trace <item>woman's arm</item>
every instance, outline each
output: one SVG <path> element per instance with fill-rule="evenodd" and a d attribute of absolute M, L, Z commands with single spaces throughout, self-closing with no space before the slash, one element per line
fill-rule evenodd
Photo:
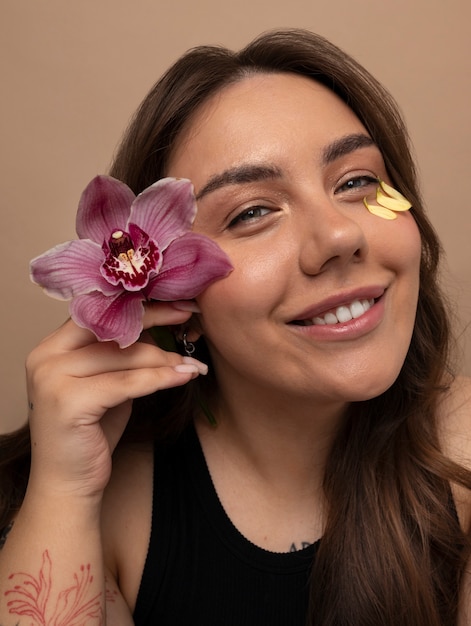
<path fill-rule="evenodd" d="M 123 432 L 129 418 L 132 399 L 164 388 L 181 385 L 204 371 L 204 367 L 176 354 L 163 351 L 153 345 L 138 343 L 122 351 L 113 343 L 97 343 L 92 334 L 69 321 L 34 349 L 28 359 L 27 370 L 32 451 L 31 474 L 25 499 L 0 553 L 0 625 L 9 626 L 92 624 L 132 625 L 130 613 L 111 574 L 105 572 L 101 520 L 103 492 L 111 476 L 111 455 Z M 152 305 L 146 312 L 144 327 L 184 323 L 190 315 L 167 305 Z M 106 617 L 107 603 L 111 620 Z"/>

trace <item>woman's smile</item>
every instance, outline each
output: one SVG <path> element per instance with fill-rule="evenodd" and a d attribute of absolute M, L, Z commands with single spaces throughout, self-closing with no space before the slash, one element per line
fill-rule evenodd
<path fill-rule="evenodd" d="M 306 326 L 315 325 L 336 325 L 350 321 L 362 317 L 384 294 L 387 288 L 375 285 L 358 288 L 351 292 L 337 294 L 317 303 L 296 316 L 290 323 Z"/>
<path fill-rule="evenodd" d="M 298 332 L 309 339 L 319 341 L 345 341 L 357 339 L 373 331 L 382 321 L 385 309 L 384 307 L 385 289 L 380 287 L 358 290 L 356 295 L 350 298 L 341 296 L 328 299 L 333 302 L 337 300 L 341 304 L 333 304 L 326 309 L 327 302 L 316 306 L 313 314 L 302 315 L 287 323 L 293 327 L 294 332 Z"/>
<path fill-rule="evenodd" d="M 318 314 L 313 317 L 293 321 L 292 324 L 304 326 L 319 325 L 334 325 L 343 324 L 363 316 L 375 303 L 374 297 L 370 299 L 354 299 L 351 303 L 341 305 L 325 313 Z"/>

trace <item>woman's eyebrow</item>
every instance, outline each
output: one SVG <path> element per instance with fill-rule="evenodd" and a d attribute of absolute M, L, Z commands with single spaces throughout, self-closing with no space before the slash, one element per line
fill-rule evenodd
<path fill-rule="evenodd" d="M 281 169 L 275 166 L 268 165 L 248 164 L 243 164 L 226 170 L 211 177 L 209 180 L 197 194 L 196 199 L 199 200 L 206 195 L 228 185 L 232 185 L 248 183 L 271 179 L 281 178 L 283 174 Z M 322 161 L 327 164 L 332 162 L 339 158 L 364 147 L 375 146 L 374 141 L 367 135 L 363 133 L 358 133 L 345 136 L 337 139 L 323 149 L 322 154 Z"/>
<path fill-rule="evenodd" d="M 365 147 L 376 146 L 375 142 L 373 141 L 371 137 L 363 133 L 358 133 L 344 136 L 334 141 L 323 149 L 322 154 L 322 160 L 324 164 L 328 164 L 359 149 Z"/>
<path fill-rule="evenodd" d="M 224 186 L 229 185 L 241 184 L 255 182 L 263 180 L 281 178 L 282 176 L 282 170 L 277 167 L 268 165 L 244 164 L 226 170 L 211 177 L 204 187 L 198 193 L 195 199 L 199 200 L 204 196 Z"/>

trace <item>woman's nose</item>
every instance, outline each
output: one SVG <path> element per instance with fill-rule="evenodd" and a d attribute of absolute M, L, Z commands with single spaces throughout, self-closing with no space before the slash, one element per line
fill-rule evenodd
<path fill-rule="evenodd" d="M 300 257 L 300 266 L 304 273 L 314 275 L 322 272 L 331 267 L 342 267 L 350 263 L 362 261 L 368 253 L 368 245 L 362 225 L 354 217 L 349 215 L 330 201 L 326 199 L 322 207 L 317 207 L 312 211 L 308 211 L 311 217 L 308 224 L 303 224 L 302 246 Z"/>

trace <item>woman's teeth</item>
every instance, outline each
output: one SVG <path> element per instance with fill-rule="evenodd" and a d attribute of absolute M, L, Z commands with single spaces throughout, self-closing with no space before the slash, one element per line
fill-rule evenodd
<path fill-rule="evenodd" d="M 335 311 L 331 311 L 321 316 L 315 317 L 310 320 L 297 321 L 296 324 L 305 326 L 316 325 L 333 325 L 339 323 L 344 323 L 359 317 L 369 310 L 374 303 L 374 299 L 355 300 L 350 304 L 337 307 Z"/>

